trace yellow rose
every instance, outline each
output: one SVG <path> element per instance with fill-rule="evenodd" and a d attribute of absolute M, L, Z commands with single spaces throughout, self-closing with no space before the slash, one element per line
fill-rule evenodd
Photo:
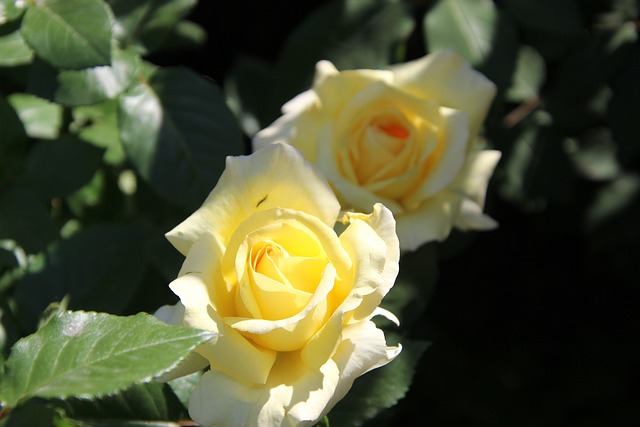
<path fill-rule="evenodd" d="M 333 229 L 340 211 L 339 203 L 324 177 L 290 145 L 274 144 L 250 156 L 228 157 L 226 167 L 217 185 L 200 208 L 166 236 L 186 258 L 178 277 L 169 286 L 180 298 L 178 305 L 162 307 L 156 314 L 161 320 L 216 332 L 217 338 L 201 346 L 172 376 L 182 375 L 211 365 L 190 397 L 189 414 L 200 424 L 230 427 L 311 425 L 328 412 L 348 391 L 355 378 L 392 360 L 400 351 L 400 347 L 387 347 L 383 333 L 370 319 L 379 313 L 397 322 L 393 315 L 377 306 L 392 286 L 398 272 L 399 248 L 392 213 L 380 204 L 375 205 L 372 214 L 347 214 L 345 220 L 349 224 L 339 237 Z"/>
<path fill-rule="evenodd" d="M 401 248 L 413 250 L 425 242 L 445 239 L 454 226 L 463 229 L 492 229 L 498 224 L 483 212 L 487 184 L 500 157 L 499 151 L 477 149 L 475 141 L 495 93 L 495 86 L 452 51 L 442 51 L 414 61 L 397 65 L 388 70 L 353 70 L 340 72 L 328 61 L 318 62 L 312 89 L 302 93 L 283 106 L 283 116 L 254 136 L 253 145 L 256 150 L 274 142 L 285 142 L 298 148 L 309 161 L 318 165 L 336 190 L 344 208 L 367 212 L 374 203 L 381 202 L 392 211 L 396 219 Z"/>

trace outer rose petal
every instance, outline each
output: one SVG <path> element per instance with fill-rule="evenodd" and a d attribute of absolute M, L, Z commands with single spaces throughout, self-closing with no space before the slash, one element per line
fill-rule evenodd
<path fill-rule="evenodd" d="M 496 228 L 498 224 L 491 218 L 483 213 L 484 203 L 488 184 L 495 168 L 501 157 L 501 152 L 494 150 L 482 150 L 471 154 L 468 162 L 468 166 L 458 179 L 454 186 L 455 189 L 466 196 L 463 201 L 460 213 L 456 219 L 455 226 L 463 230 L 472 229 L 491 229 Z"/>
<path fill-rule="evenodd" d="M 442 241 L 449 235 L 459 211 L 462 197 L 447 191 L 445 191 L 426 201 L 417 209 L 397 217 L 397 231 L 398 237 L 402 243 L 402 249 L 409 250 L 414 250 L 426 242 L 437 240 Z"/>
<path fill-rule="evenodd" d="M 469 64 L 458 54 L 450 50 L 446 50 L 434 53 L 413 61 L 396 65 L 392 69 L 395 76 L 395 85 L 414 94 L 420 94 L 426 98 L 437 98 L 443 106 L 467 112 L 469 116 L 470 130 L 470 135 L 476 135 L 479 131 L 496 92 L 496 86 L 484 76 L 474 71 Z"/>
<path fill-rule="evenodd" d="M 286 355 L 284 359 L 277 362 L 272 375 L 264 386 L 249 385 L 237 381 L 219 372 L 210 371 L 205 374 L 191 396 L 189 404 L 189 413 L 194 420 L 207 426 L 244 427 L 310 426 L 330 411 L 352 386 L 355 379 L 367 372 L 388 363 L 400 353 L 401 346 L 387 348 L 383 332 L 377 328 L 372 321 L 364 321 L 345 327 L 343 331 L 344 337 L 337 349 L 336 354 L 318 369 L 309 369 L 295 359 L 297 353 Z"/>
<path fill-rule="evenodd" d="M 291 146 L 283 144 L 273 144 L 249 156 L 227 157 L 226 167 L 216 186 L 199 209 L 166 235 L 170 242 L 186 256 L 194 241 L 204 232 L 210 232 L 224 246 L 240 223 L 254 212 L 283 206 L 308 213 L 320 219 L 330 226 L 334 224 L 340 209 L 339 203 L 325 178 L 314 168 L 308 167 L 300 153 Z"/>

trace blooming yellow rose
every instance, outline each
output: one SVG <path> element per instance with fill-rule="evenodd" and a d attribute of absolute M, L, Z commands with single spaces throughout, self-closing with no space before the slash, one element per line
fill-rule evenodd
<path fill-rule="evenodd" d="M 392 211 L 396 219 L 401 248 L 411 250 L 428 241 L 445 239 L 453 226 L 463 229 L 492 229 L 498 224 L 483 213 L 486 186 L 500 157 L 499 151 L 479 150 L 475 142 L 495 92 L 495 85 L 474 69 L 458 55 L 450 51 L 443 51 L 385 70 L 353 70 L 339 72 L 330 62 L 322 61 L 317 64 L 313 87 L 282 106 L 284 115 L 254 137 L 253 146 L 258 149 L 274 142 L 285 142 L 298 148 L 308 160 L 318 165 L 337 191 L 344 208 L 368 212 L 374 203 L 381 202 Z"/>
<path fill-rule="evenodd" d="M 377 306 L 393 284 L 398 271 L 399 247 L 392 213 L 380 204 L 375 205 L 372 214 L 346 214 L 348 225 L 339 237 L 333 229 L 340 211 L 339 203 L 324 177 L 290 145 L 274 144 L 250 156 L 228 157 L 226 167 L 217 185 L 200 208 L 166 236 L 186 258 L 178 277 L 169 286 L 181 299 L 177 306 L 164 306 L 155 314 L 164 321 L 216 332 L 217 338 L 201 346 L 172 376 L 181 375 L 211 365 L 190 398 L 189 413 L 196 421 L 205 425 L 232 427 L 311 425 L 328 412 L 348 391 L 355 378 L 392 360 L 400 351 L 400 347 L 387 347 L 383 333 L 370 319 L 380 313 L 395 321 L 394 316 Z"/>

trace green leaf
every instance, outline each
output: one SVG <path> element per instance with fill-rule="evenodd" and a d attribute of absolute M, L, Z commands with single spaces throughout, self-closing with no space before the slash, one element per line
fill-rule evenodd
<path fill-rule="evenodd" d="M 197 4 L 197 0 L 108 0 L 118 23 L 115 35 L 123 47 L 131 46 L 144 53 L 150 53 L 163 47 L 169 40 L 178 24 L 193 8 Z"/>
<path fill-rule="evenodd" d="M 6 363 L 7 369 L 0 398 L 8 407 L 14 407 L 20 402 L 32 397 L 57 398 L 77 397 L 86 398 L 110 394 L 136 383 L 144 382 L 171 369 L 187 356 L 192 349 L 213 337 L 212 333 L 178 326 L 169 326 L 144 313 L 126 317 L 113 316 L 105 313 L 85 312 L 67 312 L 52 319 L 36 333 L 22 339 L 15 344 Z"/>
<path fill-rule="evenodd" d="M 508 16 L 501 12 L 496 6 L 492 0 L 440 0 L 435 7 L 427 12 L 424 19 L 424 29 L 428 51 L 433 52 L 445 49 L 453 49 L 483 73 L 498 86 L 501 91 L 510 85 L 518 48 L 516 28 Z"/>
<path fill-rule="evenodd" d="M 183 417 L 188 416 L 182 404 L 167 384 L 155 382 L 136 384 L 115 394 L 91 400 L 79 399 L 68 399 L 60 403 L 69 418 L 80 420 L 84 422 L 90 421 L 99 421 L 98 425 L 108 422 L 114 423 L 129 420 L 143 420 L 148 421 L 177 420 Z"/>
<path fill-rule="evenodd" d="M 39 56 L 58 68 L 69 69 L 79 69 L 104 65 L 109 65 L 111 61 L 111 46 L 112 28 L 114 21 L 110 9 L 102 0 L 42 0 L 31 4 L 24 17 L 21 29 L 24 38 Z"/>
<path fill-rule="evenodd" d="M 0 37 L 0 66 L 5 67 L 9 67 L 27 64 L 33 60 L 33 52 L 24 40 L 20 31 L 14 31 L 13 33 Z"/>
<path fill-rule="evenodd" d="M 58 137 L 62 122 L 62 107 L 46 100 L 33 95 L 16 93 L 9 96 L 8 100 L 11 105 L 16 111 L 24 126 L 26 132 L 29 137 L 44 139 L 54 139 Z"/>
<path fill-rule="evenodd" d="M 546 69 L 544 60 L 536 50 L 523 44 L 519 49 L 516 63 L 516 67 L 511 86 L 510 86 L 505 95 L 507 100 L 513 102 L 523 102 L 529 100 L 538 96 L 541 88 L 546 76 Z"/>
<path fill-rule="evenodd" d="M 0 95 L 0 123 L 2 123 L 2 131 L 0 134 L 0 180 L 12 181 L 19 172 L 28 148 L 28 139 L 21 121 L 17 113 L 2 95 Z"/>
<path fill-rule="evenodd" d="M 81 427 L 70 423 L 64 417 L 64 413 L 61 409 L 54 406 L 43 400 L 32 400 L 20 406 L 9 413 L 5 423 L 0 422 L 0 426 L 5 427 L 23 427 L 27 426 L 60 427 Z"/>
<path fill-rule="evenodd" d="M 360 426 L 366 421 L 376 416 L 383 410 L 391 407 L 405 396 L 413 379 L 417 363 L 429 344 L 425 342 L 402 339 L 403 349 L 399 356 L 387 365 L 366 374 L 356 380 L 352 388 L 342 400 L 329 412 L 329 419 L 332 425 L 341 426 Z"/>
<path fill-rule="evenodd" d="M 13 20 L 20 18 L 24 12 L 27 5 L 27 1 L 5 0 L 0 0 L 0 25 Z"/>
<path fill-rule="evenodd" d="M 25 163 L 25 168 L 23 176 L 24 183 L 32 188 L 45 199 L 50 199 L 54 197 L 65 197 L 81 187 L 90 180 L 101 164 L 103 150 L 76 138 L 68 135 L 57 140 L 51 141 L 40 141 L 31 149 Z"/>
<path fill-rule="evenodd" d="M 498 12 L 492 0 L 440 0 L 435 7 L 427 12 L 424 21 L 426 40 L 431 52 L 449 48 L 455 50 L 472 64 L 476 66 L 484 63 L 492 50 L 495 30 L 498 20 Z"/>
<path fill-rule="evenodd" d="M 234 117 L 226 105 L 218 87 L 187 69 L 165 69 L 155 73 L 148 84 L 138 84 L 120 98 L 119 123 L 121 139 L 130 158 L 144 179 L 148 181 L 157 193 L 187 210 L 196 210 L 214 186 L 224 167 L 226 155 L 239 155 L 243 150 L 241 134 Z"/>
<path fill-rule="evenodd" d="M 31 192 L 23 188 L 15 187 L 0 194 L 0 231 L 0 239 L 9 239 L 14 241 L 29 254 L 39 252 L 58 236 L 57 230 L 52 220 L 48 204 L 40 200 Z"/>
<path fill-rule="evenodd" d="M 124 162 L 126 157 L 123 146 L 118 135 L 117 110 L 118 101 L 111 100 L 106 102 L 89 106 L 76 107 L 72 111 L 74 121 L 70 126 L 72 131 L 80 138 L 98 147 L 105 149 L 104 160 L 107 164 L 114 165 L 120 165 Z"/>
<path fill-rule="evenodd" d="M 14 294 L 24 328 L 28 330 L 33 328 L 41 312 L 52 302 L 59 301 L 66 295 L 70 296 L 69 308 L 74 309 L 105 311 L 118 314 L 123 312 L 137 290 L 147 264 L 147 258 L 145 254 L 146 230 L 140 226 L 108 223 L 103 223 L 80 230 L 70 238 L 48 248 L 45 267 L 40 271 L 26 275 L 15 284 Z"/>
<path fill-rule="evenodd" d="M 128 87 L 135 75 L 138 57 L 128 52 L 116 51 L 113 57 L 113 65 L 96 67 L 83 70 L 70 70 L 61 72 L 58 76 L 59 85 L 55 94 L 56 102 L 68 106 L 75 106 L 95 104 L 106 100 L 113 99 Z"/>
<path fill-rule="evenodd" d="M 616 158 L 617 150 L 617 146 L 612 136 L 610 129 L 605 127 L 599 128 L 592 128 L 582 134 L 576 139 L 566 139 L 564 147 L 568 154 L 578 173 L 589 180 L 598 181 L 610 180 L 615 178 L 621 173 L 621 168 Z"/>

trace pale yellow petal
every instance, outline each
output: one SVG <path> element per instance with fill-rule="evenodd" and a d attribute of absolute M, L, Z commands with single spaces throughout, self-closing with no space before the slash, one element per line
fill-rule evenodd
<path fill-rule="evenodd" d="M 462 200 L 462 196 L 449 193 L 445 191 L 426 201 L 416 209 L 400 216 L 396 216 L 397 226 L 397 232 L 400 243 L 401 250 L 414 250 L 423 244 L 432 241 L 442 241 L 449 235 L 459 211 Z"/>
<path fill-rule="evenodd" d="M 302 211 L 316 217 L 329 226 L 334 224 L 340 209 L 339 204 L 325 177 L 314 167 L 303 159 L 300 153 L 294 148 L 285 144 L 272 144 L 248 156 L 228 157 L 226 167 L 216 186 L 200 208 L 188 218 L 166 235 L 169 240 L 179 251 L 186 255 L 193 242 L 204 232 L 211 232 L 222 246 L 226 246 L 233 233 L 243 221 L 256 212 L 279 207 Z"/>
<path fill-rule="evenodd" d="M 496 92 L 496 86 L 482 74 L 474 70 L 462 57 L 450 50 L 446 50 L 434 53 L 413 61 L 399 64 L 391 68 L 395 78 L 394 83 L 401 89 L 418 96 L 437 99 L 441 105 L 465 112 L 469 115 L 469 123 L 470 135 L 474 136 L 478 134 Z"/>

